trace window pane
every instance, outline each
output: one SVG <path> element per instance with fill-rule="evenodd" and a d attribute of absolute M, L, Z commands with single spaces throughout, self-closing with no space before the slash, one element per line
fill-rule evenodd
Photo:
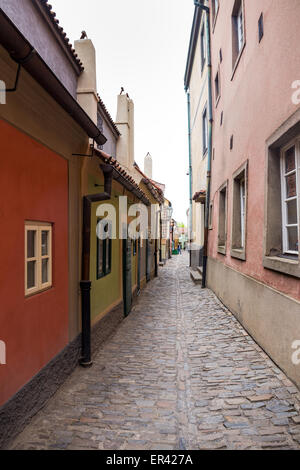
<path fill-rule="evenodd" d="M 286 153 L 285 155 L 285 159 L 286 173 L 293 171 L 295 168 L 295 147 L 291 147 Z"/>
<path fill-rule="evenodd" d="M 27 258 L 34 258 L 35 256 L 35 249 L 36 231 L 34 230 L 31 230 L 27 231 Z"/>
<path fill-rule="evenodd" d="M 36 261 L 31 261 L 27 263 L 27 290 L 36 286 Z"/>
<path fill-rule="evenodd" d="M 286 177 L 286 197 L 289 198 L 297 196 L 296 174 L 296 173 L 294 173 Z"/>
<path fill-rule="evenodd" d="M 47 258 L 42 260 L 42 284 L 44 284 L 48 282 L 49 281 L 48 272 L 49 259 Z"/>
<path fill-rule="evenodd" d="M 291 251 L 298 251 L 298 227 L 288 227 L 288 250 Z"/>
<path fill-rule="evenodd" d="M 107 274 L 110 270 L 110 241 L 108 238 L 106 241 L 106 264 L 105 271 Z"/>
<path fill-rule="evenodd" d="M 287 204 L 288 223 L 289 224 L 296 224 L 298 223 L 297 216 L 297 199 L 290 201 Z"/>
<path fill-rule="evenodd" d="M 100 278 L 103 274 L 103 243 L 104 241 L 97 238 L 97 278 Z"/>
<path fill-rule="evenodd" d="M 48 243 L 49 231 L 42 231 L 42 256 L 48 255 Z"/>

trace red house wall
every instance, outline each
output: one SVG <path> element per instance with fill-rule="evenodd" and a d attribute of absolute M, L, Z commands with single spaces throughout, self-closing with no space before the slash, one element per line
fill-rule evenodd
<path fill-rule="evenodd" d="M 0 406 L 6 402 L 64 347 L 68 340 L 68 166 L 67 161 L 5 122 L 0 120 L 0 276 L 0 339 L 6 343 L 6 365 L 0 365 Z M 25 299 L 24 286 L 24 258 L 25 254 L 24 225 L 26 220 L 53 223 L 53 288 Z"/>

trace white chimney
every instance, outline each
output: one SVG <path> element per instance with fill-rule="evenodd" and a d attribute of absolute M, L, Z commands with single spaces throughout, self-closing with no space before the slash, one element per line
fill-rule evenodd
<path fill-rule="evenodd" d="M 117 111 L 116 124 L 121 134 L 117 142 L 116 156 L 118 161 L 122 164 L 128 169 L 132 169 L 134 164 L 134 102 L 129 98 L 127 94 L 121 94 L 118 96 Z"/>
<path fill-rule="evenodd" d="M 77 100 L 82 107 L 97 126 L 97 106 L 98 102 L 97 93 L 96 64 L 96 54 L 94 46 L 91 40 L 87 39 L 83 39 L 75 41 L 74 46 L 77 53 L 84 66 L 84 70 L 79 77 L 78 81 L 77 96 Z"/>
<path fill-rule="evenodd" d="M 152 179 L 152 173 L 153 165 L 152 158 L 149 151 L 145 157 L 144 162 L 144 172 L 147 177 L 151 179 Z"/>

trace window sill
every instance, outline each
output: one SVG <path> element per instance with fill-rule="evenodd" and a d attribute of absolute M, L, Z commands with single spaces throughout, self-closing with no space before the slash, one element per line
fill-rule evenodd
<path fill-rule="evenodd" d="M 243 249 L 231 248 L 231 257 L 244 261 L 246 261 L 246 256 L 245 249 Z"/>
<path fill-rule="evenodd" d="M 244 41 L 244 43 L 238 55 L 233 68 L 231 79 L 231 81 L 233 80 L 235 73 L 240 61 L 242 55 L 246 45 L 246 41 Z"/>
<path fill-rule="evenodd" d="M 274 256 L 265 256 L 263 259 L 263 264 L 264 268 L 279 272 L 291 276 L 295 277 L 300 278 L 300 267 L 299 260 L 293 260 L 291 259 Z"/>
<path fill-rule="evenodd" d="M 226 246 L 218 246 L 217 250 L 219 254 L 226 255 Z"/>
<path fill-rule="evenodd" d="M 25 293 L 25 299 L 29 299 L 33 297 L 34 296 L 48 292 L 48 291 L 53 289 L 53 285 L 47 285 L 49 286 L 45 286 L 45 287 L 38 290 L 35 290 L 31 292 Z"/>

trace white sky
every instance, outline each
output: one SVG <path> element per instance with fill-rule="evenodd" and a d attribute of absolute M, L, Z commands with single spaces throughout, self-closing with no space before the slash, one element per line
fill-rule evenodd
<path fill-rule="evenodd" d="M 153 179 L 166 184 L 166 195 L 173 204 L 175 220 L 186 222 L 186 211 L 188 207 L 188 159 L 187 108 L 183 82 L 194 9 L 193 0 L 50 0 L 52 5 L 63 28 L 72 42 L 80 37 L 82 29 L 86 31 L 89 38 L 93 40 L 97 56 L 97 69 L 98 91 L 114 120 L 116 113 L 117 96 L 123 86 L 135 103 L 135 160 L 143 170 L 144 155 L 150 152 L 153 158 Z"/>

